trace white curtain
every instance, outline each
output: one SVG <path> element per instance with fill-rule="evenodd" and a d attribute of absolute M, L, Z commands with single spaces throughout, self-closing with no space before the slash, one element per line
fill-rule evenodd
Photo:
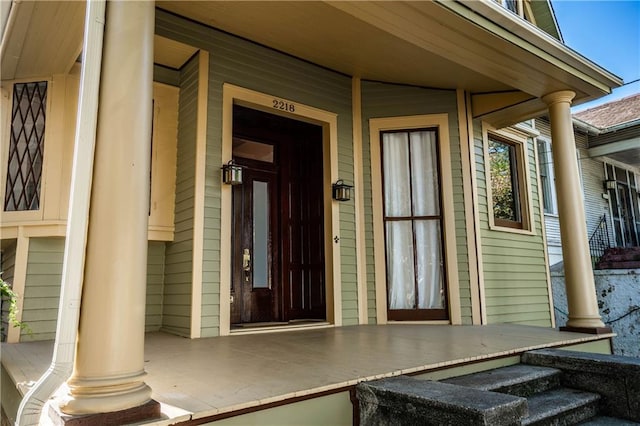
<path fill-rule="evenodd" d="M 415 309 L 443 308 L 441 246 L 439 219 L 417 219 L 412 216 L 436 216 L 440 215 L 436 142 L 436 131 L 416 131 L 410 132 L 385 133 L 382 138 L 387 257 L 388 295 L 390 309 Z"/>
<path fill-rule="evenodd" d="M 412 233 L 412 225 L 411 221 L 387 221 L 386 226 L 387 248 L 387 273 L 389 285 L 388 294 L 390 309 L 411 309 L 415 307 L 415 288 L 414 251 Z"/>
<path fill-rule="evenodd" d="M 390 217 L 407 216 L 411 216 L 410 179 L 408 133 L 404 132 L 402 133 L 387 133 L 383 134 L 383 165 L 385 204 L 385 216 Z"/>

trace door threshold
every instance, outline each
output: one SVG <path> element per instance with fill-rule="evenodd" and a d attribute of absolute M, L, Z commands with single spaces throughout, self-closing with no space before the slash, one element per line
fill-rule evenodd
<path fill-rule="evenodd" d="M 244 334 L 265 333 L 287 331 L 299 329 L 322 328 L 326 328 L 333 327 L 333 325 L 325 320 L 293 320 L 288 322 L 269 322 L 255 323 L 233 324 L 232 323 L 230 333 L 233 334 Z"/>

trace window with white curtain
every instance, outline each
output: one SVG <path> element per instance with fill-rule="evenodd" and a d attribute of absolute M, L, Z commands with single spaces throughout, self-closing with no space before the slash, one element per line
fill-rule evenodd
<path fill-rule="evenodd" d="M 383 172 L 384 216 L 388 297 L 388 318 L 392 320 L 421 319 L 447 319 L 445 285 L 442 249 L 442 218 L 441 214 L 437 131 L 431 129 L 383 132 L 381 138 Z"/>

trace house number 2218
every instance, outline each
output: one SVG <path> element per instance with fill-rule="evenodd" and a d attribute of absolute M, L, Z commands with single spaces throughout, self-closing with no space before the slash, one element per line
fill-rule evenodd
<path fill-rule="evenodd" d="M 272 101 L 273 104 L 273 108 L 280 110 L 291 112 L 295 112 L 295 105 L 292 103 L 287 102 L 282 100 L 274 99 Z"/>

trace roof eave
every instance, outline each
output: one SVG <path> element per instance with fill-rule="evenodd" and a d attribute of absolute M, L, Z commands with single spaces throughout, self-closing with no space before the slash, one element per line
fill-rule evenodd
<path fill-rule="evenodd" d="M 532 52 L 543 52 L 569 66 L 571 73 L 590 82 L 594 89 L 592 93 L 589 93 L 588 100 L 610 93 L 613 88 L 620 87 L 624 81 L 619 77 L 573 50 L 541 29 L 530 23 L 493 1 L 454 2 L 442 0 L 436 0 L 443 6 L 459 14 L 464 14 L 466 18 L 481 26 L 487 31 L 492 32 L 498 36 L 509 34 L 515 35 L 521 42 L 519 46 Z M 464 8 L 473 13 L 465 12 Z"/>

